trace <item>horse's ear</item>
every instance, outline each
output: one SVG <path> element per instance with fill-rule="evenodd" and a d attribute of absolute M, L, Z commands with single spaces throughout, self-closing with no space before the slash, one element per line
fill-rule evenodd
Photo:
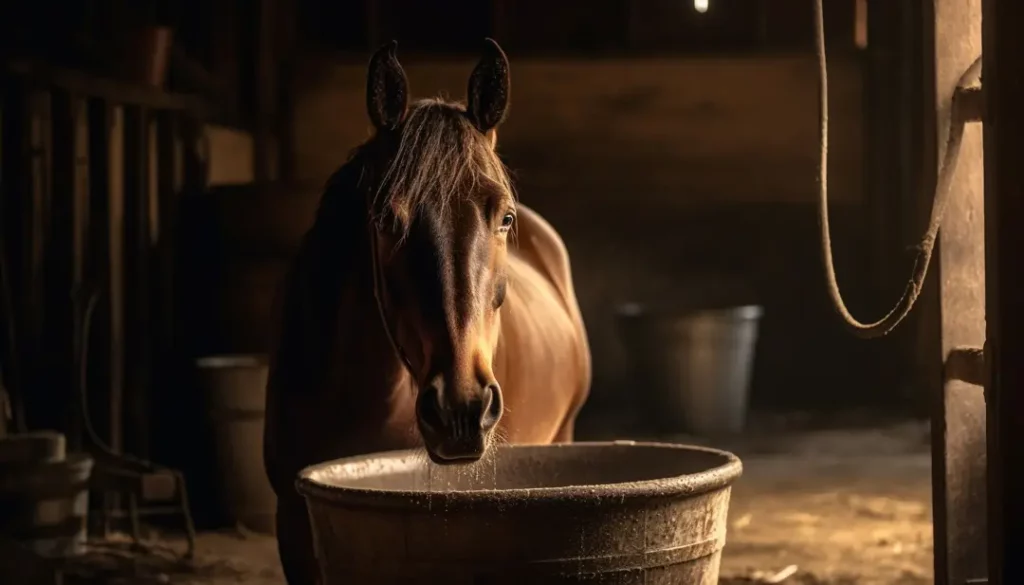
<path fill-rule="evenodd" d="M 508 108 L 510 89 L 510 79 L 508 58 L 495 40 L 486 38 L 483 55 L 470 76 L 467 100 L 467 115 L 479 132 L 487 133 L 503 122 Z"/>
<path fill-rule="evenodd" d="M 406 75 L 396 56 L 397 41 L 392 40 L 378 49 L 369 62 L 367 85 L 367 106 L 370 119 L 378 130 L 394 130 L 404 119 L 408 103 L 408 83 Z"/>

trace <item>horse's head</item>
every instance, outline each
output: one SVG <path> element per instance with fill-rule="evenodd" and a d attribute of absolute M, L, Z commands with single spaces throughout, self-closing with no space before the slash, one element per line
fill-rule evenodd
<path fill-rule="evenodd" d="M 376 172 L 369 173 L 370 236 L 378 310 L 396 352 L 401 356 L 417 385 L 416 414 L 418 427 L 430 456 L 437 464 L 476 460 L 484 454 L 503 411 L 502 391 L 491 369 L 500 331 L 500 308 L 505 300 L 508 239 L 516 218 L 515 200 L 508 175 L 495 152 L 496 129 L 505 116 L 509 94 L 508 62 L 499 45 L 488 39 L 483 57 L 470 75 L 467 105 L 427 99 L 409 105 L 407 77 L 395 56 L 395 42 L 385 45 L 370 60 L 366 102 L 376 133 L 366 146 Z"/>

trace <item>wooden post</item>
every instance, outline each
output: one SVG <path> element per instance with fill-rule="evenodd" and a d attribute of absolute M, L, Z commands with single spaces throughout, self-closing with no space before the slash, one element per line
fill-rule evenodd
<path fill-rule="evenodd" d="M 988 417 L 989 503 L 989 553 L 990 583 L 1001 585 L 1024 583 L 1024 567 L 1012 532 L 1019 531 L 1024 521 L 1024 376 L 1024 298 L 1022 294 L 1020 253 L 1024 248 L 1024 167 L 1021 163 L 1019 143 L 1024 132 L 1024 37 L 1019 29 L 1024 15 L 1024 5 L 1018 0 L 984 0 L 983 13 L 984 59 L 983 66 L 985 106 L 984 139 L 985 178 L 986 288 L 988 309 L 987 332 L 991 380 L 987 389 Z"/>
<path fill-rule="evenodd" d="M 73 294 L 81 294 L 87 285 L 87 271 L 89 266 L 90 248 L 90 199 L 91 195 L 89 113 L 87 100 L 77 96 L 72 103 L 72 116 L 74 124 L 74 152 L 73 202 L 72 206 L 73 228 L 72 243 L 73 251 L 71 283 Z M 71 378 L 73 399 L 75 407 L 71 409 L 76 415 L 70 434 L 81 444 L 83 437 L 83 396 L 81 396 L 81 371 L 75 371 Z M 74 316 L 74 339 L 80 344 L 84 342 L 84 311 L 87 299 L 80 295 L 81 304 L 77 307 Z M 73 350 L 75 354 L 71 364 L 79 366 L 78 360 L 81 356 L 82 345 L 74 345 Z M 77 447 L 82 445 L 71 445 Z"/>
<path fill-rule="evenodd" d="M 24 281 L 22 302 L 20 312 L 24 312 L 25 336 L 21 346 L 28 361 L 31 381 L 23 390 L 28 401 L 35 409 L 29 411 L 30 423 L 36 428 L 52 428 L 60 430 L 53 401 L 58 400 L 51 392 L 48 382 L 48 372 L 45 342 L 45 294 L 46 276 L 45 272 L 50 224 L 52 149 L 51 96 L 47 91 L 32 91 L 28 97 L 27 169 L 29 173 L 28 204 L 25 217 L 27 228 L 24 254 Z"/>
<path fill-rule="evenodd" d="M 152 161 L 150 112 L 145 108 L 136 106 L 124 106 L 124 185 L 122 195 L 123 223 L 120 228 L 124 239 L 122 244 L 124 295 L 124 338 L 126 342 L 123 352 L 125 395 L 123 401 L 129 417 L 125 434 L 133 440 L 131 451 L 138 456 L 148 457 L 150 437 L 148 421 L 151 386 L 151 357 L 152 329 L 150 325 L 150 243 L 151 165 Z"/>
<path fill-rule="evenodd" d="M 124 246 L 125 138 L 124 109 L 113 105 L 110 109 L 110 131 L 108 144 L 107 211 L 108 215 L 107 226 L 109 231 L 107 252 L 109 260 L 107 290 L 109 325 L 109 436 L 108 445 L 119 454 L 123 448 L 124 367 L 125 318 L 124 311 Z"/>
<path fill-rule="evenodd" d="M 934 391 L 932 423 L 933 454 L 935 577 L 936 585 L 961 585 L 969 579 L 987 577 L 986 523 L 982 512 L 986 505 L 986 471 L 985 402 L 981 388 L 959 381 L 950 381 Z M 951 349 L 958 346 L 982 346 L 985 340 L 984 210 L 982 140 L 980 124 L 967 125 L 940 236 L 937 268 L 942 352 L 936 359 L 937 370 Z M 926 74 L 931 124 L 927 124 L 926 138 L 934 147 L 927 150 L 924 193 L 933 194 L 937 166 L 942 157 L 950 121 L 951 99 L 959 79 L 981 53 L 981 0 L 933 0 L 932 5 L 930 35 L 926 35 L 925 56 L 930 48 L 934 56 L 933 67 Z"/>
<path fill-rule="evenodd" d="M 53 152 L 52 159 L 53 177 L 51 252 L 47 265 L 47 337 L 48 383 L 57 390 L 56 396 L 63 405 L 65 422 L 61 429 L 66 433 L 69 449 L 80 449 L 82 436 L 79 387 L 77 383 L 79 378 L 76 356 L 81 338 L 81 315 L 77 312 L 81 307 L 74 296 L 83 285 L 88 223 L 88 139 L 85 100 L 67 92 L 55 91 L 52 98 Z"/>
<path fill-rule="evenodd" d="M 106 102 L 91 99 L 86 105 L 87 127 L 87 146 L 89 157 L 87 161 L 87 187 L 89 195 L 87 199 L 89 223 L 85 278 L 87 296 L 100 295 L 90 322 L 91 332 L 87 359 L 88 365 L 86 382 L 89 388 L 88 402 L 82 409 L 87 409 L 94 431 L 102 438 L 107 436 L 106 431 L 109 427 L 107 406 L 109 402 L 110 366 L 110 345 L 101 341 L 108 336 L 107 285 L 103 280 L 106 272 L 110 234 L 109 207 L 110 136 L 112 131 L 112 110 Z M 90 444 L 93 437 L 89 435 Z"/>

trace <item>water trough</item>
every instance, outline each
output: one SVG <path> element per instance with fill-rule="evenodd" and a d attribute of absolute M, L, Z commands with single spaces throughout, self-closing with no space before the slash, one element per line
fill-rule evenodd
<path fill-rule="evenodd" d="M 467 585 L 547 585 L 577 583 L 612 585 L 716 585 L 725 538 L 731 485 L 743 472 L 739 459 L 731 453 L 693 446 L 623 442 L 561 445 L 496 447 L 486 461 L 463 467 L 440 467 L 429 463 L 421 452 L 399 451 L 335 460 L 302 470 L 296 486 L 307 501 L 323 584 L 398 585 L 424 584 Z"/>

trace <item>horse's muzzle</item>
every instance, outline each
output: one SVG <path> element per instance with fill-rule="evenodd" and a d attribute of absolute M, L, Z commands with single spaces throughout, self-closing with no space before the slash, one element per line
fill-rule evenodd
<path fill-rule="evenodd" d="M 479 460 L 486 451 L 491 433 L 498 422 L 503 411 L 501 391 L 496 383 L 482 389 L 468 400 L 446 401 L 442 392 L 434 385 L 421 389 L 416 408 L 418 424 L 428 455 L 437 464 L 467 463 Z"/>

